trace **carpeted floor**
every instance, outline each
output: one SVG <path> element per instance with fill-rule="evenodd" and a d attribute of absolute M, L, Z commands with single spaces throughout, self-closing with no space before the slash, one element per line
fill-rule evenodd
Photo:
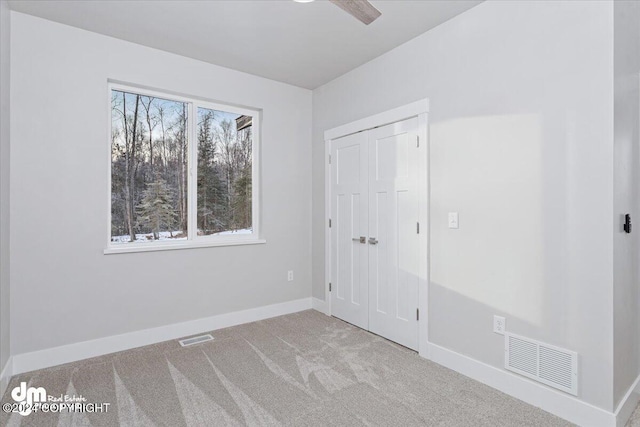
<path fill-rule="evenodd" d="M 211 332 L 215 341 L 182 348 L 175 340 L 20 375 L 13 377 L 2 402 L 13 402 L 8 392 L 24 380 L 31 386 L 44 387 L 49 395 L 83 396 L 87 403 L 111 403 L 107 413 L 56 414 L 39 412 L 24 417 L 18 414 L 0 414 L 0 425 L 19 426 L 213 426 L 233 425 L 350 426 L 370 425 L 393 426 L 561 426 L 569 424 L 556 417 L 420 357 L 414 352 L 336 319 L 311 311 L 298 313 Z"/>
<path fill-rule="evenodd" d="M 626 426 L 627 427 L 640 427 L 640 405 L 638 405 L 635 410 L 628 422 Z"/>

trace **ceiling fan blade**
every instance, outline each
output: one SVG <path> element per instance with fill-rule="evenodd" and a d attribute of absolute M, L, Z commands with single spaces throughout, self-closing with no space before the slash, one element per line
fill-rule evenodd
<path fill-rule="evenodd" d="M 368 25 L 382 15 L 381 12 L 377 9 L 367 0 L 330 0 L 330 2 L 336 5 L 362 22 L 366 25 Z"/>

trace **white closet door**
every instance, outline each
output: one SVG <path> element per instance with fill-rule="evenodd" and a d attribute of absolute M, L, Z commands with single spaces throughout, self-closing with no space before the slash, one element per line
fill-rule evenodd
<path fill-rule="evenodd" d="M 412 349 L 418 349 L 418 323 L 417 318 L 419 275 L 419 249 L 418 226 L 419 212 L 418 195 L 418 149 L 417 144 L 418 118 L 414 118 L 370 130 L 368 134 L 369 146 L 369 233 L 368 237 L 369 255 L 369 330 Z"/>
<path fill-rule="evenodd" d="M 331 267 L 332 271 L 332 290 L 331 294 L 332 314 L 361 328 L 368 329 L 368 245 L 361 238 L 366 239 L 368 227 L 368 203 L 367 199 L 368 173 L 368 141 L 366 131 L 332 140 L 332 182 L 331 218 L 333 223 L 331 229 L 332 251 Z"/>

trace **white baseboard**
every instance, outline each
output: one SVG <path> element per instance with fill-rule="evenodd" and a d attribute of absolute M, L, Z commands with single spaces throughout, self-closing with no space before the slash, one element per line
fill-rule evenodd
<path fill-rule="evenodd" d="M 11 356 L 7 361 L 0 374 L 0 400 L 5 392 L 7 387 L 10 380 L 13 375 L 12 360 Z"/>
<path fill-rule="evenodd" d="M 322 313 L 328 315 L 328 305 L 326 301 L 313 297 L 312 300 L 312 307 L 313 309 Z"/>
<path fill-rule="evenodd" d="M 50 367 L 93 357 L 179 338 L 204 332 L 311 309 L 312 305 L 311 297 L 240 311 L 149 329 L 46 349 L 12 356 L 12 375 Z"/>
<path fill-rule="evenodd" d="M 616 415 L 603 409 L 597 407 L 564 393 L 552 389 L 543 385 L 460 354 L 429 342 L 428 347 L 429 359 L 435 362 L 523 401 L 583 427 L 616 427 Z"/>
<path fill-rule="evenodd" d="M 617 427 L 624 427 L 631 416 L 636 407 L 640 401 L 640 376 L 638 376 L 625 395 L 617 407 L 615 414 L 617 423 Z"/>

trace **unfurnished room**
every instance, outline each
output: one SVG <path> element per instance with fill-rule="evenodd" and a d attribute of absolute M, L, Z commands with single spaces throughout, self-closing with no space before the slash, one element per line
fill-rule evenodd
<path fill-rule="evenodd" d="M 405 426 L 517 427 L 532 426 L 640 427 L 640 0 L 0 0 L 0 425 L 13 427 Z"/>

